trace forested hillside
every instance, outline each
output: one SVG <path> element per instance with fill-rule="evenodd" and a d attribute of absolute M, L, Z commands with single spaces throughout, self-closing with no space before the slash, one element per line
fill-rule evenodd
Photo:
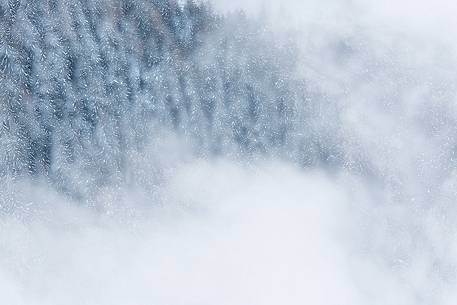
<path fill-rule="evenodd" d="M 63 189 L 72 184 L 71 177 L 77 177 L 78 183 L 101 184 L 117 179 L 125 166 L 126 155 L 132 150 L 140 150 L 159 130 L 171 130 L 194 144 L 195 153 L 208 155 L 224 153 L 239 156 L 258 154 L 275 154 L 309 164 L 321 159 L 327 162 L 331 153 L 307 132 L 305 115 L 313 111 L 310 92 L 306 92 L 305 83 L 294 76 L 295 51 L 292 45 L 276 43 L 262 24 L 250 20 L 241 13 L 224 16 L 215 14 L 209 5 L 190 1 L 182 5 L 172 0 L 156 0 L 142 1 L 130 0 L 66 1 L 6 0 L 0 2 L 0 108 L 0 172 L 4 175 L 21 175 L 44 176 Z"/>

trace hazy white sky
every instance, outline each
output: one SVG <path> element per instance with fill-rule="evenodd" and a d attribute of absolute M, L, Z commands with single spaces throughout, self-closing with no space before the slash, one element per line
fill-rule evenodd
<path fill-rule="evenodd" d="M 210 0 L 217 9 L 230 10 L 242 9 L 254 14 L 266 12 L 271 16 L 287 18 L 284 23 L 306 24 L 311 23 L 334 23 L 345 19 L 353 22 L 378 23 L 385 26 L 402 27 L 424 31 L 433 31 L 445 35 L 454 31 L 453 27 L 457 22 L 453 14 L 457 11 L 457 2 L 450 0 L 385 0 L 379 1 L 371 0 L 252 0 Z"/>

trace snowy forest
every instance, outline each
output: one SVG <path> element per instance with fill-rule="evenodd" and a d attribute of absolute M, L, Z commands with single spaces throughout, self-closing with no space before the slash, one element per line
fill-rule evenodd
<path fill-rule="evenodd" d="M 262 23 L 250 20 L 241 12 L 223 16 L 214 12 L 209 4 L 190 1 L 182 5 L 173 0 L 136 1 L 132 0 L 70 1 L 23 1 L 17 0 L 0 3 L 0 84 L 2 88 L 1 102 L 0 169 L 2 175 L 22 175 L 43 176 L 60 189 L 76 196 L 79 191 L 72 176 L 93 186 L 120 180 L 130 151 L 139 150 L 162 130 L 169 130 L 192 141 L 196 155 L 228 154 L 234 156 L 273 154 L 309 165 L 318 162 L 336 162 L 336 147 L 324 148 L 306 127 L 305 115 L 313 111 L 310 99 L 313 93 L 306 90 L 305 82 L 294 75 L 296 51 L 293 43 L 275 41 Z"/>
<path fill-rule="evenodd" d="M 0 305 L 304 305 L 456 305 L 457 263 L 457 39 L 455 15 L 457 4 L 448 0 L 211 0 L 0 0 Z"/>

